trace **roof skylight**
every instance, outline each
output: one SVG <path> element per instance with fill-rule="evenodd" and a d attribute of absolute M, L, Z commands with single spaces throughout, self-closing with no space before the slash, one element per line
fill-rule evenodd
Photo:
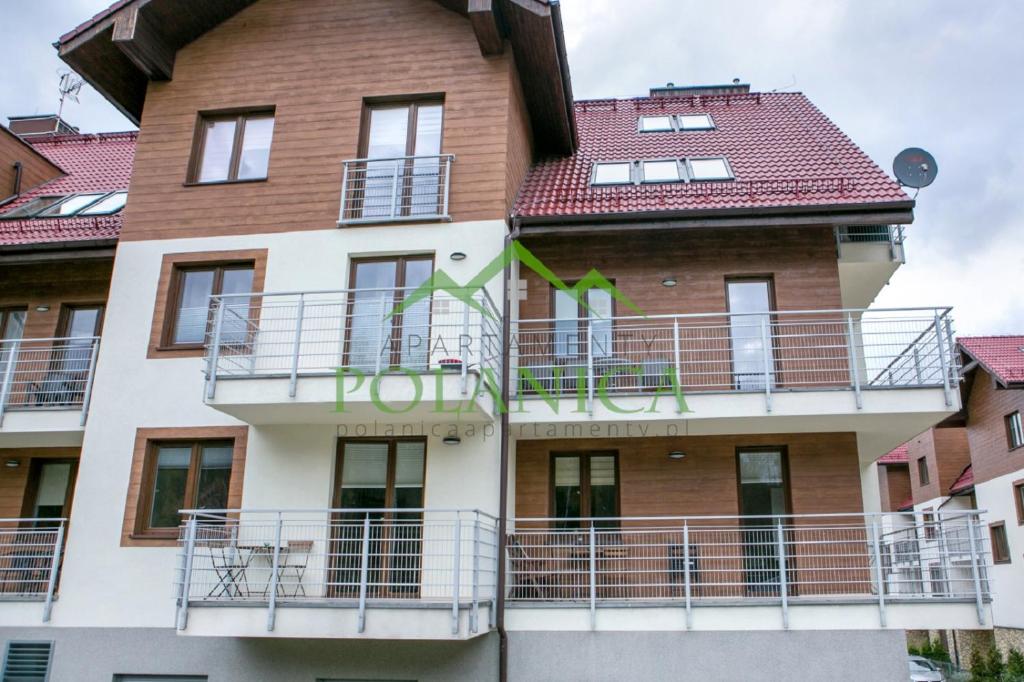
<path fill-rule="evenodd" d="M 633 182 L 631 174 L 632 162 L 605 162 L 603 163 L 595 163 L 592 180 L 593 185 L 631 184 Z"/>

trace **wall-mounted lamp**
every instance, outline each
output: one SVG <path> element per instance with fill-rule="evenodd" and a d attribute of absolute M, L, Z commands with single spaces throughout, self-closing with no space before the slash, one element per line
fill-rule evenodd
<path fill-rule="evenodd" d="M 466 253 L 457 251 L 450 254 L 450 259 L 453 261 L 461 261 L 466 259 Z"/>
<path fill-rule="evenodd" d="M 46 304 L 40 304 L 42 305 L 37 305 L 35 309 L 38 312 L 47 312 L 50 310 L 50 306 Z"/>
<path fill-rule="evenodd" d="M 20 461 L 16 459 L 10 459 L 5 462 L 5 467 L 13 469 L 20 467 Z"/>
<path fill-rule="evenodd" d="M 446 436 L 442 439 L 442 443 L 446 445 L 457 445 L 461 443 L 461 438 L 456 435 L 449 435 L 451 436 Z"/>
<path fill-rule="evenodd" d="M 676 277 L 667 277 L 662 280 L 661 284 L 666 287 L 675 287 L 678 283 Z"/>
<path fill-rule="evenodd" d="M 681 460 L 686 457 L 686 453 L 679 451 L 672 451 L 668 453 L 668 458 L 674 460 Z"/>

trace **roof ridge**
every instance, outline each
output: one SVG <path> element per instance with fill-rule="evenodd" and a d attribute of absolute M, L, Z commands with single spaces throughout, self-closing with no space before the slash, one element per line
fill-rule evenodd
<path fill-rule="evenodd" d="M 56 135 L 49 135 L 45 137 L 30 138 L 25 141 L 33 145 L 39 145 L 55 143 L 74 142 L 97 142 L 115 139 L 134 138 L 138 138 L 138 130 L 133 131 L 126 131 L 91 133 L 80 133 Z"/>

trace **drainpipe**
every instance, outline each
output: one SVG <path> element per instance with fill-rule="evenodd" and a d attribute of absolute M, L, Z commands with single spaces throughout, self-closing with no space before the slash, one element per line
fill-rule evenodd
<path fill-rule="evenodd" d="M 14 176 L 12 194 L 4 199 L 0 199 L 0 206 L 6 205 L 20 196 L 20 192 L 22 179 L 22 163 L 18 161 L 13 162 Z"/>
<path fill-rule="evenodd" d="M 495 622 L 499 638 L 499 682 L 506 682 L 508 678 L 508 641 L 505 626 L 505 605 L 507 525 L 508 487 L 510 383 L 511 307 L 512 278 L 513 272 L 512 261 L 509 257 L 503 272 L 502 333 L 502 372 L 500 393 L 505 408 L 500 411 L 500 453 L 498 529 L 497 547 L 496 612 Z M 509 254 L 512 241 L 519 237 L 519 218 L 512 218 L 512 230 L 504 239 L 505 254 Z"/>

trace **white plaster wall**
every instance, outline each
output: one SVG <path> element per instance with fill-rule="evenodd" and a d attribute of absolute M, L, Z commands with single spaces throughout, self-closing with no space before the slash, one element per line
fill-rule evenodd
<path fill-rule="evenodd" d="M 997 627 L 1024 628 L 1024 526 L 1018 525 L 1012 485 L 1014 481 L 1024 478 L 1023 469 L 977 485 L 975 489 L 979 509 L 988 510 L 984 517 L 986 523 L 1001 521 L 1005 523 L 1011 559 L 1011 563 L 995 565 L 990 569 L 993 594 L 993 623 Z"/>
<path fill-rule="evenodd" d="M 204 404 L 202 359 L 146 359 L 161 261 L 165 253 L 267 248 L 268 256 L 265 292 L 346 288 L 351 256 L 435 252 L 437 266 L 464 283 L 501 251 L 506 228 L 503 221 L 310 231 L 306 232 L 121 243 L 116 258 L 89 421 L 85 433 L 59 601 L 53 609 L 54 626 L 91 626 L 172 627 L 176 548 L 121 548 L 120 541 L 136 428 L 235 425 L 240 422 Z M 335 426 L 288 425 L 250 429 L 244 492 L 244 506 L 328 507 L 335 455 Z M 426 496 L 429 507 L 478 507 L 493 513 L 497 506 L 497 438 L 479 435 L 456 446 L 443 446 L 435 436 L 428 442 Z M 466 261 L 452 263 L 447 254 L 456 250 L 467 253 Z M 499 302 L 501 281 L 492 281 L 490 293 Z"/>

